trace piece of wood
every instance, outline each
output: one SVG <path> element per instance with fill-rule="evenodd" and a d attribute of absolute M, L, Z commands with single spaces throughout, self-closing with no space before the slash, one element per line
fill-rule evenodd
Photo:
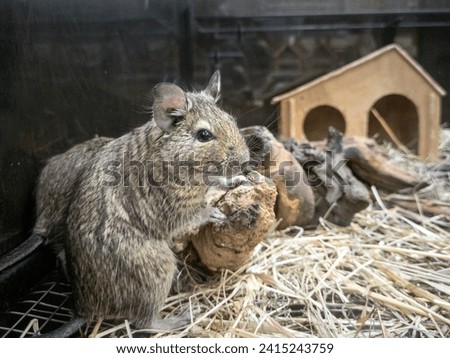
<path fill-rule="evenodd" d="M 388 158 L 384 157 L 378 149 L 378 144 L 372 139 L 355 136 L 343 137 L 343 155 L 344 159 L 348 160 L 348 165 L 356 177 L 369 185 L 373 185 L 388 192 L 394 192 L 403 189 L 428 185 L 425 183 L 420 183 L 417 178 L 398 167 L 389 163 Z M 311 143 L 315 148 L 324 150 L 326 146 L 325 141 Z"/>
<path fill-rule="evenodd" d="M 323 148 L 318 148 L 307 142 L 297 142 L 291 139 L 284 142 L 285 148 L 292 153 L 297 160 L 302 166 L 306 173 L 309 184 L 313 189 L 315 197 L 315 214 L 311 224 L 316 226 L 321 216 L 331 222 L 341 226 L 346 226 L 350 224 L 355 214 L 368 206 L 370 202 L 370 197 L 369 192 L 362 182 L 357 179 L 347 165 L 343 154 L 342 133 L 330 128 L 328 139 Z"/>
<path fill-rule="evenodd" d="M 410 150 L 404 145 L 402 143 L 395 134 L 385 120 L 378 111 L 377 109 L 373 108 L 372 107 L 371 112 L 381 125 L 395 145 L 402 151 L 407 154 L 411 154 Z"/>
<path fill-rule="evenodd" d="M 301 166 L 289 151 L 284 148 L 283 144 L 279 142 L 267 128 L 262 126 L 253 126 L 242 129 L 243 134 L 251 150 L 252 159 L 257 165 L 257 170 L 262 174 L 270 178 L 275 182 L 277 190 L 277 197 L 275 207 L 276 218 L 282 220 L 277 229 L 283 229 L 294 225 L 303 227 L 310 224 L 315 214 L 315 200 L 313 191 Z"/>
<path fill-rule="evenodd" d="M 416 177 L 406 172 L 397 166 L 390 164 L 387 159 L 377 150 L 378 146 L 374 140 L 361 137 L 347 137 L 344 143 L 344 157 L 349 160 L 349 166 L 359 178 L 370 185 L 374 185 L 381 189 L 392 192 L 407 188 L 414 188 L 420 184 Z"/>
<path fill-rule="evenodd" d="M 181 257 L 198 266 L 205 266 L 210 270 L 227 269 L 236 270 L 248 261 L 255 246 L 265 238 L 268 231 L 275 221 L 274 209 L 276 197 L 276 188 L 273 182 L 269 179 L 256 172 L 250 172 L 247 177 L 249 181 L 226 191 L 215 200 L 212 204 L 227 216 L 227 220 L 222 223 L 211 223 L 175 239 L 176 244 L 173 250 Z"/>

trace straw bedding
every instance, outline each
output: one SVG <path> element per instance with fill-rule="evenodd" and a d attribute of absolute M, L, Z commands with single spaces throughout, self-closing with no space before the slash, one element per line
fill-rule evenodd
<path fill-rule="evenodd" d="M 444 337 L 450 338 L 450 171 L 445 169 L 450 162 L 450 130 L 442 130 L 441 157 L 439 164 L 424 164 L 414 156 L 401 153 L 387 145 L 382 149 L 392 162 L 415 174 L 430 185 L 413 193 L 385 194 L 372 187 L 373 202 L 367 209 L 357 214 L 349 227 L 339 227 L 322 220 L 317 230 L 305 231 L 301 228 L 293 227 L 280 231 L 272 228 L 264 241 L 255 248 L 251 261 L 234 272 L 206 273 L 196 268 L 182 265 L 175 284 L 175 293 L 167 299 L 162 316 L 173 316 L 188 308 L 193 314 L 192 325 L 170 332 L 135 331 L 127 322 L 118 325 L 102 324 L 86 333 L 100 337 L 123 336 L 190 337 Z"/>

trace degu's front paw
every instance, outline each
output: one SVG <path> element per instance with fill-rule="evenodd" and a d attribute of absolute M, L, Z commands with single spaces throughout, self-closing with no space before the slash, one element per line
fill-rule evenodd
<path fill-rule="evenodd" d="M 222 177 L 218 178 L 218 185 L 224 188 L 230 189 L 235 188 L 240 185 L 249 181 L 248 180 L 244 175 L 235 175 L 237 176 L 229 177 Z"/>
<path fill-rule="evenodd" d="M 211 207 L 211 209 L 209 217 L 209 222 L 211 223 L 222 224 L 226 222 L 227 220 L 227 216 L 217 208 L 213 207 Z"/>

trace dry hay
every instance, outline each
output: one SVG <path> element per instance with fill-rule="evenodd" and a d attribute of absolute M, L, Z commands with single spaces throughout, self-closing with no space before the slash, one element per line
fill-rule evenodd
<path fill-rule="evenodd" d="M 357 214 L 349 227 L 341 228 L 322 220 L 319 229 L 305 232 L 300 228 L 289 228 L 281 232 L 272 230 L 265 241 L 259 244 L 253 252 L 252 260 L 235 272 L 227 271 L 208 275 L 195 268 L 183 266 L 175 284 L 178 292 L 167 299 L 162 315 L 173 316 L 188 308 L 194 313 L 192 325 L 169 332 L 134 331 L 127 322 L 117 326 L 100 325 L 97 337 L 126 336 L 190 337 L 450 337 L 450 240 L 449 217 L 441 214 L 426 216 L 420 206 L 427 205 L 436 208 L 450 209 L 450 188 L 448 176 L 433 174 L 430 165 L 418 161 L 416 157 L 402 154 L 390 147 L 384 149 L 393 162 L 410 170 L 432 184 L 414 193 L 384 194 L 372 188 L 373 204 L 367 209 Z M 446 137 L 442 140 L 450 148 L 450 131 L 443 131 Z"/>

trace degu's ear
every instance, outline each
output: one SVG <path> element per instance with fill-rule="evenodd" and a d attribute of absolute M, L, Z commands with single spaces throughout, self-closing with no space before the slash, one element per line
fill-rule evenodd
<path fill-rule="evenodd" d="M 215 102 L 219 101 L 220 96 L 221 84 L 221 78 L 220 71 L 218 70 L 216 71 L 215 71 L 210 80 L 205 90 L 205 92 L 214 98 Z"/>
<path fill-rule="evenodd" d="M 167 133 L 171 132 L 181 120 L 183 120 L 188 110 L 188 100 L 184 91 L 176 85 L 171 83 L 161 83 L 156 85 L 153 89 L 154 102 L 153 103 L 153 117 L 158 127 Z"/>

